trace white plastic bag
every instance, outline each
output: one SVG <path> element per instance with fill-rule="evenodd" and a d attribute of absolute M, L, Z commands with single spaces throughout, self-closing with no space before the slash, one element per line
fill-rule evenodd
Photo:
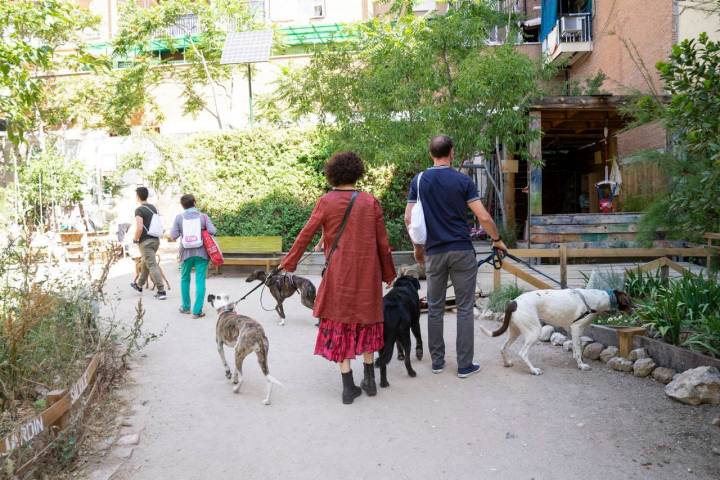
<path fill-rule="evenodd" d="M 427 237 L 427 231 L 423 208 L 422 207 L 420 191 L 420 183 L 422 175 L 422 171 L 418 176 L 417 185 L 417 201 L 413 207 L 411 213 L 411 219 L 408 228 L 409 235 L 413 243 L 417 245 L 424 245 Z"/>

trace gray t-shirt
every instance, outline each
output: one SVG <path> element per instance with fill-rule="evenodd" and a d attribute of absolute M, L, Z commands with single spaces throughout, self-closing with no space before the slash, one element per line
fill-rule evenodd
<path fill-rule="evenodd" d="M 200 218 L 201 220 L 201 228 L 208 231 L 211 235 L 215 235 L 217 232 L 216 228 L 207 215 L 200 212 L 196 208 L 191 208 L 176 216 L 170 235 L 173 240 L 176 240 L 182 236 L 182 228 L 183 218 L 187 219 Z M 209 258 L 203 245 L 199 247 L 187 249 L 182 248 L 180 259 L 182 262 L 191 257 L 199 257 L 207 259 Z"/>

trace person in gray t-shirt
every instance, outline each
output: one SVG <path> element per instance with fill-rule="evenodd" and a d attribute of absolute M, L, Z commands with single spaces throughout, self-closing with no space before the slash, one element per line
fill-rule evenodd
<path fill-rule="evenodd" d="M 186 314 L 192 313 L 193 318 L 200 318 L 205 316 L 202 310 L 205 298 L 205 288 L 209 257 L 203 245 L 189 248 L 181 245 L 182 249 L 180 259 L 182 263 L 181 270 L 181 288 L 182 304 L 179 312 Z M 200 212 L 195 208 L 195 197 L 190 194 L 182 195 L 180 202 L 185 211 L 175 218 L 170 236 L 174 241 L 188 233 L 183 231 L 183 220 L 195 220 L 199 219 L 201 230 L 206 230 L 212 235 L 216 235 L 216 228 L 207 215 Z M 196 289 L 194 302 L 191 309 L 190 286 L 192 269 L 195 269 L 195 283 Z"/>

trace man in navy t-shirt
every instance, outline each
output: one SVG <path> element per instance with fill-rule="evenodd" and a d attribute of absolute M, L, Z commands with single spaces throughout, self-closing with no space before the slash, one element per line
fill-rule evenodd
<path fill-rule="evenodd" d="M 499 235 L 496 225 L 480 200 L 476 186 L 470 177 L 455 170 L 451 166 L 454 156 L 453 140 L 444 134 L 431 139 L 429 149 L 434 165 L 422 173 L 419 189 L 419 196 L 426 222 L 427 236 L 425 245 L 415 245 L 415 256 L 418 262 L 426 264 L 428 308 L 428 342 L 431 355 L 433 373 L 441 373 L 445 365 L 445 347 L 443 335 L 443 322 L 447 282 L 449 276 L 455 292 L 457 308 L 457 337 L 456 341 L 458 376 L 464 378 L 479 371 L 480 365 L 473 363 L 474 349 L 474 322 L 473 309 L 475 298 L 477 267 L 474 249 L 470 237 L 470 227 L 467 221 L 468 208 L 473 212 L 484 229 L 493 241 L 493 246 L 503 250 L 507 249 Z M 410 223 L 411 211 L 418 199 L 418 174 L 411 182 L 405 216 L 406 226 Z"/>

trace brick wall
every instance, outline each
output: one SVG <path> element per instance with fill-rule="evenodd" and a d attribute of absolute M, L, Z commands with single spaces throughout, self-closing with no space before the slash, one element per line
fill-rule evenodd
<path fill-rule="evenodd" d="M 608 77 L 603 88 L 613 94 L 628 94 L 635 90 L 648 91 L 648 85 L 639 69 L 632 60 L 631 56 L 623 42 L 624 40 L 632 50 L 636 49 L 650 73 L 653 85 L 658 89 L 662 88 L 655 67 L 656 62 L 667 58 L 671 49 L 674 27 L 673 0 L 595 0 L 595 16 L 593 24 L 594 40 L 593 51 L 572 65 L 569 71 L 570 80 L 580 80 L 594 76 L 601 69 Z"/>
<path fill-rule="evenodd" d="M 618 157 L 621 159 L 627 157 L 640 150 L 653 149 L 664 149 L 666 145 L 666 132 L 662 125 L 656 122 L 656 123 L 647 124 L 619 134 L 617 136 L 617 141 Z"/>

